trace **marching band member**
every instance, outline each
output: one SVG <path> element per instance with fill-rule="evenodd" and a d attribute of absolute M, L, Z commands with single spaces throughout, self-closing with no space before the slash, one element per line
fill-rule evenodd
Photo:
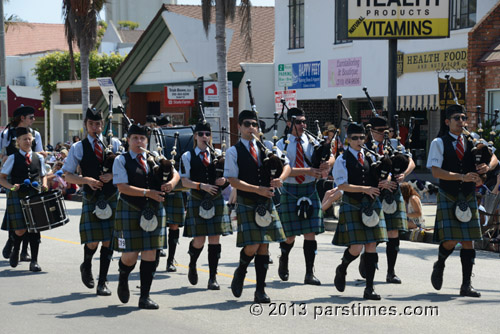
<path fill-rule="evenodd" d="M 239 265 L 235 271 L 231 286 L 232 293 L 236 297 L 241 297 L 247 267 L 255 256 L 255 267 L 257 282 L 254 298 L 255 303 L 270 303 L 270 299 L 265 292 L 265 280 L 267 273 L 269 259 L 268 250 L 268 244 L 272 242 L 281 242 L 285 240 L 284 232 L 272 199 L 275 188 L 281 188 L 283 181 L 290 175 L 290 167 L 286 164 L 281 175 L 277 178 L 270 180 L 270 173 L 263 170 L 263 163 L 264 155 L 257 146 L 258 144 L 252 135 L 257 135 L 259 126 L 256 111 L 242 110 L 238 118 L 238 128 L 241 134 L 240 141 L 226 151 L 224 177 L 228 179 L 233 188 L 237 189 L 237 201 L 236 210 L 238 222 L 237 246 L 242 248 L 240 255 Z"/>
<path fill-rule="evenodd" d="M 113 165 L 113 182 L 118 188 L 120 194 L 115 215 L 115 223 L 113 237 L 113 249 L 122 253 L 119 263 L 119 274 L 118 297 L 122 303 L 128 303 L 130 296 L 128 278 L 135 266 L 140 251 L 141 255 L 140 274 L 140 291 L 139 308 L 148 309 L 158 309 L 159 305 L 150 299 L 149 295 L 156 267 L 156 256 L 157 250 L 166 248 L 166 231 L 165 212 L 162 204 L 164 200 L 165 191 L 171 190 L 172 184 L 155 184 L 152 180 L 152 171 L 146 162 L 147 157 L 143 150 L 147 147 L 148 137 L 147 128 L 137 125 L 131 125 L 128 132 L 128 139 L 129 151 L 116 158 Z"/>
<path fill-rule="evenodd" d="M 340 208 L 337 229 L 332 242 L 334 245 L 347 246 L 340 265 L 336 268 L 335 287 L 340 292 L 344 291 L 346 283 L 346 274 L 348 265 L 358 257 L 365 246 L 365 260 L 366 286 L 363 297 L 367 299 L 378 300 L 382 298 L 376 293 L 373 286 L 375 272 L 378 261 L 378 255 L 376 251 L 377 242 L 387 242 L 387 232 L 384 217 L 378 197 L 380 193 L 380 188 L 391 189 L 391 181 L 378 181 L 372 173 L 366 150 L 362 147 L 365 139 L 365 130 L 363 126 L 352 122 L 347 129 L 348 149 L 336 160 L 332 173 L 339 190 L 343 191 L 343 202 Z"/>
<path fill-rule="evenodd" d="M 293 247 L 296 236 L 304 235 L 303 251 L 306 265 L 306 272 L 303 284 L 318 285 L 322 283 L 315 277 L 313 270 L 317 248 L 316 235 L 324 232 L 323 216 L 320 199 L 316 190 L 316 179 L 322 178 L 322 169 L 328 171 L 335 161 L 334 156 L 327 162 L 322 163 L 321 168 L 313 168 L 311 163 L 314 147 L 305 132 L 306 120 L 303 110 L 296 108 L 291 108 L 287 114 L 288 119 L 287 126 L 291 126 L 292 115 L 296 117 L 295 124 L 288 139 L 290 143 L 286 150 L 288 160 L 293 164 L 290 175 L 285 181 L 280 200 L 280 217 L 287 240 L 280 243 L 281 253 L 278 272 L 280 279 L 287 282 L 289 278 L 288 264 L 290 251 Z M 280 140 L 277 145 L 282 152 L 285 147 L 286 138 Z M 299 216 L 301 207 L 306 213 Z"/>
<path fill-rule="evenodd" d="M 73 144 L 63 167 L 65 173 L 66 181 L 70 183 L 83 185 L 82 212 L 80 223 L 80 236 L 81 242 L 84 246 L 84 260 L 80 266 L 81 278 L 84 285 L 91 290 L 95 285 L 92 273 L 92 258 L 101 242 L 99 275 L 96 293 L 101 296 L 110 296 L 111 292 L 106 285 L 108 271 L 113 252 L 109 245 L 112 238 L 114 223 L 114 213 L 116 209 L 117 197 L 117 190 L 112 181 L 113 175 L 111 170 L 103 171 L 103 165 L 106 159 L 106 147 L 104 146 L 102 133 L 104 124 L 101 111 L 94 111 L 88 107 L 84 123 L 88 133 L 86 138 Z M 118 151 L 121 143 L 118 139 L 112 138 L 111 142 L 113 154 Z M 81 169 L 82 175 L 76 175 L 78 165 Z"/>
<path fill-rule="evenodd" d="M 41 136 L 39 132 L 31 128 L 35 120 L 35 116 L 34 115 L 35 111 L 34 107 L 21 105 L 14 111 L 12 120 L 1 133 L 0 138 L 0 159 L 4 163 L 8 156 L 19 151 L 16 147 L 16 127 L 30 128 L 30 130 L 33 136 L 32 147 L 33 151 L 41 154 L 45 157 L 46 155 L 43 148 Z M 9 236 L 3 250 L 3 254 L 4 258 L 9 259 L 13 247 L 14 233 L 13 231 L 9 231 Z M 30 258 L 27 252 L 28 240 L 26 239 L 27 235 L 25 237 L 21 253 L 21 261 L 30 261 Z"/>
<path fill-rule="evenodd" d="M 405 203 L 398 185 L 412 172 L 415 167 L 413 159 L 409 157 L 410 162 L 407 170 L 400 174 L 396 175 L 392 175 L 393 182 L 396 188 L 393 194 L 397 207 L 395 212 L 391 214 L 384 212 L 384 216 L 386 224 L 388 239 L 386 247 L 387 262 L 388 266 L 386 280 L 387 283 L 401 284 L 401 279 L 395 273 L 395 266 L 400 244 L 399 231 L 408 231 Z M 378 154 L 384 154 L 384 132 L 390 128 L 385 118 L 379 116 L 377 117 L 372 117 L 369 122 L 372 127 L 372 136 L 377 147 Z M 397 148 L 398 144 L 397 139 L 393 138 L 389 141 L 393 149 Z M 362 254 L 360 264 L 360 271 L 363 275 L 363 264 L 364 256 Z"/>
<path fill-rule="evenodd" d="M 439 242 L 438 261 L 434 263 L 431 279 L 431 283 L 436 290 L 440 290 L 442 286 L 445 261 L 452 252 L 459 241 L 463 245 L 460 254 L 462 269 L 462 284 L 460 290 L 460 296 L 480 297 L 480 293 L 471 286 L 471 276 L 476 253 L 473 247 L 473 241 L 482 237 L 479 221 L 479 217 L 475 191 L 475 185 L 480 183 L 480 175 L 484 174 L 495 167 L 498 162 L 494 154 L 489 164 L 481 164 L 476 166 L 472 153 L 473 143 L 467 139 L 462 133 L 467 117 L 463 108 L 458 105 L 451 105 L 446 110 L 445 125 L 449 128 L 448 132 L 433 140 L 430 147 L 427 168 L 431 169 L 434 177 L 439 179 L 439 185 L 440 189 L 437 198 L 437 210 L 434 229 L 434 241 Z"/>
<path fill-rule="evenodd" d="M 223 177 L 215 179 L 215 184 L 210 184 L 213 182 L 209 167 L 215 158 L 206 143 L 211 144 L 212 139 L 210 123 L 199 121 L 196 125 L 194 131 L 194 139 L 195 147 L 182 155 L 181 177 L 183 186 L 191 189 L 187 207 L 187 215 L 184 228 L 184 236 L 193 238 L 189 245 L 189 252 L 190 258 L 188 278 L 191 285 L 196 285 L 198 281 L 196 262 L 204 246 L 207 236 L 209 241 L 208 250 L 209 275 L 208 290 L 220 290 L 216 277 L 218 264 L 221 252 L 220 236 L 232 234 L 232 230 L 229 218 L 228 209 L 224 202 L 220 188 L 228 181 Z M 208 212 L 203 204 L 205 200 L 214 209 Z"/>
<path fill-rule="evenodd" d="M 14 231 L 13 238 L 13 248 L 9 257 L 10 266 L 14 268 L 18 266 L 20 246 L 24 236 L 27 231 L 27 225 L 22 211 L 20 199 L 29 196 L 37 194 L 38 190 L 31 185 L 23 184 L 27 178 L 31 183 L 35 181 L 42 185 L 42 191 L 46 191 L 47 189 L 43 156 L 32 151 L 33 134 L 31 128 L 21 127 L 15 129 L 17 138 L 16 141 L 18 151 L 8 156 L 2 168 L 0 175 L 0 185 L 7 189 L 7 205 L 2 226 L 2 230 Z M 27 234 L 31 250 L 31 259 L 29 270 L 35 272 L 41 271 L 41 267 L 38 264 L 38 257 L 40 238 L 40 232 Z"/>

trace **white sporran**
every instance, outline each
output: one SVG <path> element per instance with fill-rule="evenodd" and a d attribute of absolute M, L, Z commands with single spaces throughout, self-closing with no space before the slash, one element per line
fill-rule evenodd
<path fill-rule="evenodd" d="M 397 210 L 397 203 L 392 194 L 393 193 L 387 193 L 384 197 L 383 195 L 382 204 L 382 209 L 384 213 L 389 214 L 394 214 Z"/>
<path fill-rule="evenodd" d="M 362 221 L 365 226 L 370 227 L 375 227 L 379 222 L 379 216 L 376 211 L 371 208 L 372 207 L 367 207 L 362 209 Z"/>
<path fill-rule="evenodd" d="M 143 230 L 147 232 L 151 232 L 155 230 L 158 226 L 158 221 L 155 212 L 156 211 L 151 208 L 145 208 L 142 212 L 140 220 L 140 225 Z"/>
<path fill-rule="evenodd" d="M 199 214 L 201 218 L 206 219 L 210 219 L 214 217 L 215 215 L 215 206 L 212 200 L 210 199 L 205 199 L 203 200 L 202 200 L 200 205 L 199 208 Z"/>
<path fill-rule="evenodd" d="M 96 202 L 94 211 L 93 212 L 99 219 L 104 220 L 109 219 L 112 215 L 112 210 L 110 206 L 107 202 L 107 201 L 101 199 Z"/>
<path fill-rule="evenodd" d="M 462 201 L 457 201 L 455 204 L 455 216 L 460 222 L 465 223 L 467 223 L 471 221 L 472 215 L 471 209 L 466 201 L 460 200 Z"/>
<path fill-rule="evenodd" d="M 270 225 L 273 219 L 271 214 L 264 204 L 258 204 L 255 210 L 255 221 L 258 226 L 262 227 L 266 227 Z"/>
<path fill-rule="evenodd" d="M 297 209 L 296 213 L 299 218 L 303 220 L 306 219 L 311 218 L 313 214 L 313 210 L 312 203 L 311 199 L 307 197 L 300 197 L 296 203 Z"/>

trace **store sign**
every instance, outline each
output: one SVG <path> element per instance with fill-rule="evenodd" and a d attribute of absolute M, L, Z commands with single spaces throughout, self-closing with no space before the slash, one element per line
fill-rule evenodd
<path fill-rule="evenodd" d="M 440 109 L 443 110 L 445 109 L 445 105 L 448 106 L 455 104 L 453 93 L 452 94 L 451 89 L 447 89 L 447 80 L 439 78 L 439 97 Z M 465 77 L 461 79 L 456 79 L 452 77 L 450 79 L 451 86 L 452 85 L 460 105 L 465 105 L 466 88 L 466 84 Z"/>
<path fill-rule="evenodd" d="M 361 66 L 362 60 L 361 56 L 356 58 L 349 58 L 328 60 L 328 87 L 337 87 L 360 86 L 361 84 Z"/>
<path fill-rule="evenodd" d="M 321 61 L 315 61 L 313 62 L 295 63 L 291 64 L 292 66 L 292 85 L 287 88 L 291 89 L 319 88 L 320 88 L 321 78 Z"/>
<path fill-rule="evenodd" d="M 3 86 L 0 86 L 0 100 L 4 101 L 7 100 L 7 87 Z"/>
<path fill-rule="evenodd" d="M 204 89 L 204 101 L 207 102 L 219 102 L 219 91 L 218 82 L 205 82 L 203 83 Z M 228 102 L 233 102 L 233 92 L 232 81 L 228 81 Z"/>
<path fill-rule="evenodd" d="M 403 73 L 413 73 L 418 72 L 460 70 L 467 68 L 467 48 L 462 48 L 460 49 L 454 49 L 438 51 L 434 51 L 421 53 L 404 54 L 401 58 L 398 55 L 398 67 L 401 61 Z"/>
<path fill-rule="evenodd" d="M 295 90 L 287 90 L 283 91 L 275 91 L 275 100 L 276 112 L 281 113 L 283 109 L 283 105 L 281 101 L 283 99 L 285 99 L 285 102 L 288 108 L 296 108 L 297 106 L 297 91 Z"/>
<path fill-rule="evenodd" d="M 347 29 L 347 38 L 352 39 L 389 39 L 393 38 L 404 39 L 408 39 L 449 37 L 449 0 L 346 0 L 348 20 Z"/>
<path fill-rule="evenodd" d="M 164 89 L 165 103 L 165 107 L 175 107 L 184 106 L 189 107 L 194 106 L 194 86 L 187 86 L 165 86 Z"/>
<path fill-rule="evenodd" d="M 221 137 L 220 130 L 221 132 L 220 117 L 220 112 L 219 107 L 205 107 L 204 110 L 205 116 L 208 123 L 210 123 L 212 131 L 212 140 L 213 144 L 221 144 Z M 229 115 L 233 115 L 233 108 L 229 106 Z"/>

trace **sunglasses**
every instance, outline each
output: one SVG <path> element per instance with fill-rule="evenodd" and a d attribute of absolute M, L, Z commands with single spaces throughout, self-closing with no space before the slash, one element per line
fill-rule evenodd
<path fill-rule="evenodd" d="M 204 136 L 209 137 L 211 136 L 211 132 L 208 132 L 200 131 L 196 133 L 198 134 L 197 135 L 201 137 Z"/>
<path fill-rule="evenodd" d="M 31 120 L 36 118 L 35 117 L 34 115 L 31 116 L 29 116 L 29 120 L 30 118 Z"/>
<path fill-rule="evenodd" d="M 386 131 L 387 130 L 389 129 L 387 128 L 373 128 L 374 131 L 382 133 Z"/>
<path fill-rule="evenodd" d="M 362 135 L 360 136 L 351 136 L 350 139 L 354 141 L 361 140 L 365 140 L 366 136 Z"/>
<path fill-rule="evenodd" d="M 305 125 L 306 124 L 306 120 L 296 120 L 295 123 L 296 125 L 300 125 L 304 124 Z"/>
<path fill-rule="evenodd" d="M 454 119 L 456 121 L 461 121 L 459 120 L 465 121 L 469 118 L 468 117 L 463 115 L 456 115 L 458 116 L 453 116 L 452 119 Z"/>
<path fill-rule="evenodd" d="M 252 126 L 252 127 L 257 128 L 258 128 L 258 123 L 256 122 L 246 121 L 245 120 L 242 124 L 246 127 L 248 128 Z"/>

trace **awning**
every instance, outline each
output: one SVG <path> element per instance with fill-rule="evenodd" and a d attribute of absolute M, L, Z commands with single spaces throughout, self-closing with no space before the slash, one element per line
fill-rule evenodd
<path fill-rule="evenodd" d="M 421 110 L 419 111 L 428 110 L 436 110 L 439 106 L 439 100 L 437 94 L 432 94 L 428 95 L 413 95 L 397 96 L 397 110 L 402 111 Z M 384 99 L 384 109 L 387 110 L 388 106 L 388 100 L 386 96 Z"/>

